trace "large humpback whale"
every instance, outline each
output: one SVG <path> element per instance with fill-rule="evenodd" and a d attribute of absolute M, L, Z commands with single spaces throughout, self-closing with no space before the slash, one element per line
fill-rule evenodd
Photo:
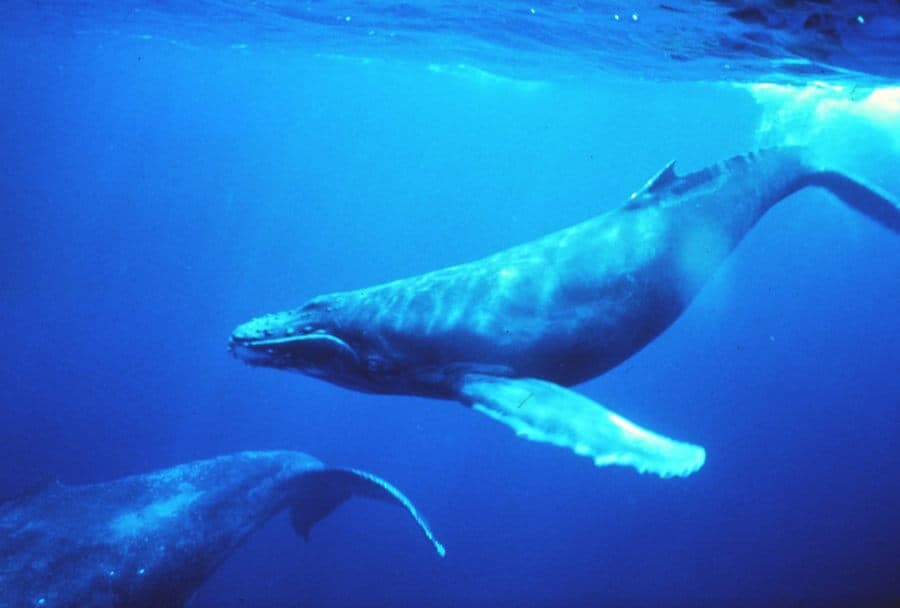
<path fill-rule="evenodd" d="M 584 222 L 479 260 L 365 289 L 319 296 L 295 310 L 262 316 L 237 327 L 229 340 L 232 351 L 250 364 L 296 370 L 349 388 L 374 393 L 418 395 L 457 400 L 506 424 L 526 438 L 567 447 L 601 465 L 627 465 L 663 476 L 690 474 L 704 464 L 704 449 L 655 434 L 567 388 L 599 375 L 636 353 L 675 321 L 722 262 L 770 207 L 802 188 L 819 186 L 896 233 L 900 233 L 900 208 L 893 198 L 841 173 L 817 168 L 803 148 L 778 148 L 736 157 L 685 176 L 677 176 L 671 162 L 619 207 Z"/>
<path fill-rule="evenodd" d="M 152 608 L 182 606 L 213 571 L 253 532 L 278 512 L 288 508 L 295 531 L 307 538 L 311 527 L 351 496 L 364 496 L 397 504 L 409 512 L 442 556 L 444 551 L 410 501 L 390 484 L 368 473 L 352 469 L 329 468 L 311 456 L 296 452 L 275 451 L 271 452 L 245 452 L 187 464 L 149 474 L 133 476 L 106 483 L 80 486 L 51 485 L 0 504 L 0 608 L 42 607 L 46 608 L 105 607 Z"/>

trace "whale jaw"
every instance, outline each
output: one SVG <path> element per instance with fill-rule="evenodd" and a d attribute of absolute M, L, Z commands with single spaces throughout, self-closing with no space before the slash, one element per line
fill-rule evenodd
<path fill-rule="evenodd" d="M 310 375 L 321 376 L 333 372 L 359 367 L 359 357 L 354 349 L 339 337 L 323 332 L 295 336 L 254 339 L 247 340 L 237 337 L 237 331 L 229 340 L 229 349 L 232 354 L 250 365 L 286 369 L 293 369 Z"/>

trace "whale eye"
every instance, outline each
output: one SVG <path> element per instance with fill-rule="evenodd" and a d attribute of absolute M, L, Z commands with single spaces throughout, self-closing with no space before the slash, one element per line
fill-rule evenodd
<path fill-rule="evenodd" d="M 388 365 L 386 360 L 382 357 L 373 353 L 366 358 L 366 369 L 369 373 L 376 374 L 382 373 L 388 370 Z"/>

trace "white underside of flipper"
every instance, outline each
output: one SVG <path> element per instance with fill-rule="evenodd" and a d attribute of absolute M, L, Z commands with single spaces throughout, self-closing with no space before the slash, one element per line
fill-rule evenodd
<path fill-rule="evenodd" d="M 651 472 L 663 477 L 687 476 L 701 468 L 705 461 L 705 450 L 699 446 L 674 440 L 642 428 L 584 396 L 556 384 L 532 378 L 508 378 L 469 373 L 463 378 L 458 390 L 460 399 L 474 409 L 510 426 L 518 435 L 531 440 L 569 448 L 579 455 L 591 458 L 596 466 L 617 465 L 631 466 L 642 473 Z"/>

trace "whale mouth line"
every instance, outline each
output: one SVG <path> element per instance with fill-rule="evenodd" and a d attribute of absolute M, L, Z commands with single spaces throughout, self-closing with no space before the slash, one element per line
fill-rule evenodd
<path fill-rule="evenodd" d="M 234 341 L 240 346 L 251 348 L 258 348 L 286 345 L 301 341 L 313 339 L 326 340 L 330 340 L 348 346 L 343 341 L 335 337 L 322 334 L 313 334 L 311 335 L 302 335 L 273 338 L 252 339 L 243 341 L 238 340 Z"/>
<path fill-rule="evenodd" d="M 342 361 L 346 364 L 359 364 L 359 357 L 355 350 L 345 341 L 333 335 L 321 331 L 309 334 L 245 339 L 231 337 L 229 349 L 234 355 L 248 363 L 259 365 L 282 366 L 317 367 L 316 362 L 320 364 L 326 359 Z"/>

